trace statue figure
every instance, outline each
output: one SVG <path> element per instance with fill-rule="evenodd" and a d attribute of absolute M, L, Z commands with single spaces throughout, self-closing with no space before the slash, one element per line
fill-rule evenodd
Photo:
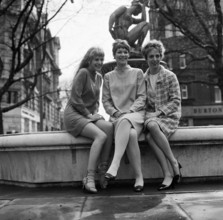
<path fill-rule="evenodd" d="M 148 7 L 148 0 L 133 0 L 130 7 L 128 8 L 125 6 L 121 6 L 114 11 L 110 16 L 109 21 L 109 31 L 111 35 L 114 39 L 125 39 L 130 45 L 132 47 L 137 51 L 140 51 L 140 49 L 149 29 L 150 29 L 150 25 L 146 20 L 146 7 Z M 139 15 L 141 12 L 141 18 L 139 18 L 133 17 Z M 133 28 L 129 29 L 131 25 L 135 25 Z"/>

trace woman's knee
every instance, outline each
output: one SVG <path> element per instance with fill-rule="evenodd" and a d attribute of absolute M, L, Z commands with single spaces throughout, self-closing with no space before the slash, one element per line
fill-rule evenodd
<path fill-rule="evenodd" d="M 113 135 L 114 129 L 114 127 L 112 123 L 108 122 L 106 125 L 106 128 L 105 129 L 107 134 L 109 135 Z"/>
<path fill-rule="evenodd" d="M 99 133 L 98 131 L 95 137 L 95 140 L 97 140 L 104 143 L 107 139 L 107 135 L 104 131 L 100 130 Z"/>
<path fill-rule="evenodd" d="M 131 124 L 128 119 L 124 118 L 125 119 L 121 119 L 120 124 L 121 126 L 121 124 L 124 125 L 130 125 Z"/>
<path fill-rule="evenodd" d="M 99 121 L 101 122 L 97 122 L 96 124 L 101 130 L 107 134 L 107 136 L 112 135 L 113 135 L 113 132 L 114 128 L 112 123 L 111 122 L 103 121 Z"/>
<path fill-rule="evenodd" d="M 158 132 L 160 129 L 159 128 L 159 124 L 158 126 L 157 122 L 153 121 L 149 121 L 151 122 L 147 123 L 146 127 L 150 132 L 154 132 L 154 131 Z"/>
<path fill-rule="evenodd" d="M 147 133 L 145 136 L 147 142 L 150 143 L 152 138 L 150 133 Z"/>
<path fill-rule="evenodd" d="M 116 134 L 119 133 L 121 134 L 122 132 L 127 130 L 131 129 L 131 125 L 132 126 L 128 119 L 122 119 L 119 123 L 117 128 L 115 129 L 117 130 L 116 133 Z"/>
<path fill-rule="evenodd" d="M 129 139 L 131 141 L 133 141 L 138 139 L 138 136 L 136 131 L 133 127 L 131 130 L 130 128 L 130 132 Z"/>

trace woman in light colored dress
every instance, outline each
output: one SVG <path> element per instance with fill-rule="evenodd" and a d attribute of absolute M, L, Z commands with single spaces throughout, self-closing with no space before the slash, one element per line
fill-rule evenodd
<path fill-rule="evenodd" d="M 181 96 L 179 83 L 176 75 L 172 72 L 163 67 L 160 63 L 164 55 L 165 50 L 161 41 L 153 40 L 146 43 L 142 48 L 142 52 L 147 62 L 149 67 L 145 74 L 145 78 L 147 87 L 146 118 L 145 119 L 145 130 L 148 131 L 146 138 L 150 146 L 153 150 L 161 167 L 164 174 L 164 179 L 162 183 L 158 188 L 158 190 L 165 190 L 170 188 L 174 188 L 175 185 L 181 181 L 181 175 L 180 170 L 181 166 L 177 160 L 174 156 L 169 144 L 168 138 L 174 133 L 178 126 L 181 115 Z M 171 170 L 168 165 L 169 160 L 171 167 Z M 173 177 L 172 172 L 174 175 Z"/>
<path fill-rule="evenodd" d="M 116 177 L 120 164 L 122 158 L 126 149 L 130 163 L 133 167 L 135 174 L 135 178 L 134 191 L 139 192 L 143 190 L 144 183 L 141 168 L 141 160 L 140 151 L 138 143 L 138 138 L 143 128 L 144 118 L 145 110 L 144 112 L 146 98 L 145 83 L 142 70 L 137 68 L 131 68 L 128 63 L 130 48 L 127 41 L 118 39 L 113 43 L 113 54 L 117 65 L 114 70 L 104 75 L 104 79 L 102 100 L 105 110 L 110 116 L 110 121 L 113 122 L 115 129 L 115 148 L 113 160 L 105 176 L 109 181 Z"/>
<path fill-rule="evenodd" d="M 104 176 L 108 166 L 108 162 L 113 139 L 113 127 L 112 123 L 105 121 L 102 116 L 98 113 L 100 89 L 102 82 L 102 77 L 99 73 L 102 67 L 104 59 L 104 53 L 102 49 L 96 47 L 92 47 L 87 52 L 82 60 L 74 78 L 71 93 L 64 112 L 64 124 L 67 131 L 75 137 L 82 136 L 89 138 L 93 140 L 90 151 L 87 169 L 87 175 L 83 181 L 83 187 L 88 191 L 95 194 L 97 191 L 95 184 L 95 174 L 100 155 L 102 163 L 99 166 L 99 171 L 101 174 L 100 183 L 102 188 L 106 188 L 106 180 Z"/>

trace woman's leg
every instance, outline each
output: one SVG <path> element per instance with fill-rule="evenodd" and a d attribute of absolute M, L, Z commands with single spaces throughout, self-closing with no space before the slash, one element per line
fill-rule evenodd
<path fill-rule="evenodd" d="M 121 160 L 126 149 L 127 145 L 129 141 L 130 131 L 132 125 L 131 124 L 127 119 L 121 119 L 123 120 L 119 123 L 115 136 L 115 150 L 112 162 L 107 172 L 113 176 L 116 176 L 117 174 L 118 169 L 120 165 Z"/>
<path fill-rule="evenodd" d="M 136 178 L 134 186 L 143 186 L 144 184 L 142 171 L 141 166 L 141 156 L 139 147 L 138 142 L 138 136 L 136 130 L 132 128 L 130 131 L 130 134 L 129 141 L 127 149 L 126 149 L 129 160 L 132 166 L 135 173 L 135 178 Z"/>
<path fill-rule="evenodd" d="M 88 192 L 93 193 L 97 193 L 97 190 L 95 186 L 95 175 L 97 167 L 97 163 L 101 152 L 101 150 L 107 138 L 107 135 L 94 124 L 92 123 L 88 123 L 83 129 L 81 133 L 82 136 L 87 137 L 93 140 L 93 142 L 91 146 L 90 151 L 88 162 L 87 171 L 87 176 L 83 179 L 83 183 L 84 187 Z"/>
<path fill-rule="evenodd" d="M 108 122 L 104 120 L 99 120 L 96 122 L 96 126 L 97 126 L 106 133 L 107 137 L 107 138 L 101 153 L 100 162 L 98 166 L 99 182 L 102 189 L 106 189 L 108 184 L 108 182 L 106 178 L 105 177 L 105 173 L 107 172 L 109 163 L 110 156 L 113 140 L 113 129 L 114 131 L 113 124 L 110 122 Z"/>
<path fill-rule="evenodd" d="M 94 124 L 92 123 L 88 123 L 84 128 L 81 133 L 81 136 L 87 137 L 93 140 L 93 142 L 91 146 L 90 151 L 88 165 L 88 170 L 96 170 L 97 166 L 97 163 L 103 146 L 107 138 L 107 135 L 99 128 Z"/>
<path fill-rule="evenodd" d="M 95 123 L 97 127 L 98 127 L 103 131 L 104 131 L 107 136 L 107 138 L 104 144 L 104 146 L 101 153 L 101 161 L 104 162 L 108 163 L 111 151 L 113 140 L 114 139 L 113 135 L 114 131 L 113 133 L 114 127 L 113 129 L 113 124 L 107 121 L 103 120 L 99 120 Z"/>
<path fill-rule="evenodd" d="M 152 149 L 154 153 L 156 158 L 160 165 L 164 176 L 164 179 L 162 183 L 163 185 L 167 185 L 167 186 L 171 184 L 173 178 L 170 170 L 168 164 L 167 160 L 163 152 L 157 145 L 154 140 L 152 136 L 148 133 L 146 136 L 146 140 L 148 141 L 149 145 Z"/>
<path fill-rule="evenodd" d="M 180 171 L 179 170 L 178 162 L 175 158 L 169 144 L 169 142 L 157 123 L 153 121 L 152 121 L 147 124 L 147 128 L 149 131 L 153 139 L 157 146 L 161 149 L 168 160 L 169 160 L 171 165 L 174 172 L 174 173 L 179 175 Z"/>

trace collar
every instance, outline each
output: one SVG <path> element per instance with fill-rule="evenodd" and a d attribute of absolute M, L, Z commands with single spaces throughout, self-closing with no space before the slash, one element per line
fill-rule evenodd
<path fill-rule="evenodd" d="M 159 72 L 156 74 L 158 74 L 157 78 L 157 82 L 160 81 L 161 77 L 161 75 L 163 75 L 165 71 L 165 69 L 161 64 L 160 67 L 161 67 Z M 150 69 L 148 68 L 145 73 L 145 75 L 144 75 L 146 80 L 148 80 L 149 76 L 150 74 L 151 76 Z"/>
<path fill-rule="evenodd" d="M 123 72 L 132 68 L 131 67 L 128 63 L 126 66 L 122 67 L 120 67 L 116 66 L 115 69 L 117 71 L 122 71 Z"/>

